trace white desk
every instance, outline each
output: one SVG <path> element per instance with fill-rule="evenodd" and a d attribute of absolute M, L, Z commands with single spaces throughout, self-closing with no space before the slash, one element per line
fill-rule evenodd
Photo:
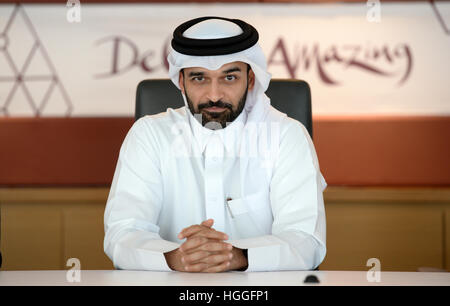
<path fill-rule="evenodd" d="M 59 271 L 0 271 L 0 286 L 17 285 L 57 285 L 61 286 L 70 285 L 83 285 L 87 286 L 96 285 L 104 285 L 108 286 L 121 285 L 170 286 L 302 286 L 306 276 L 312 274 L 316 275 L 320 281 L 319 285 L 342 286 L 340 285 L 361 286 L 386 285 L 402 285 L 411 286 L 415 285 L 450 286 L 450 273 L 436 272 L 381 272 L 381 282 L 367 282 L 367 271 L 294 271 L 272 272 L 241 272 L 211 273 L 156 272 L 142 271 L 108 270 L 81 270 L 81 282 L 68 282 L 66 276 L 68 269 Z"/>

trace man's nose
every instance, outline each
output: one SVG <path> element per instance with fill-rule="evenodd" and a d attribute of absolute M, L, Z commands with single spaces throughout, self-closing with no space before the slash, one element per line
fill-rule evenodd
<path fill-rule="evenodd" d="M 223 97 L 223 92 L 220 85 L 217 80 L 213 80 L 210 84 L 207 97 L 210 101 L 215 102 L 216 102 L 222 99 Z"/>

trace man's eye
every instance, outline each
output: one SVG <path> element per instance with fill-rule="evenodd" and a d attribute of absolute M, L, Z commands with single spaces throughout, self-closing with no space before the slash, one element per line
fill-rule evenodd
<path fill-rule="evenodd" d="M 201 76 L 197 76 L 199 77 L 193 77 L 192 80 L 197 81 L 203 81 L 204 78 Z"/>
<path fill-rule="evenodd" d="M 235 80 L 236 78 L 237 77 L 233 75 L 230 75 L 226 76 L 226 79 L 229 81 Z"/>

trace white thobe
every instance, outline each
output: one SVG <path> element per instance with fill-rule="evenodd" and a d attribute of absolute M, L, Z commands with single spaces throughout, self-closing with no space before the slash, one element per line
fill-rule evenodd
<path fill-rule="evenodd" d="M 240 137 L 247 115 L 244 110 L 236 120 L 224 129 L 214 131 L 205 128 L 190 115 L 186 106 L 175 110 L 169 109 L 164 113 L 141 118 L 134 123 L 122 144 L 107 203 L 104 220 L 105 226 L 104 250 L 117 269 L 171 271 L 163 254 L 178 248 L 184 241 L 176 238 L 181 230 L 210 218 L 215 220 L 213 228 L 225 232 L 230 238 L 229 243 L 238 248 L 248 249 L 248 271 L 302 270 L 315 269 L 323 260 L 326 253 L 326 232 L 323 193 L 326 183 L 320 171 L 315 150 L 308 132 L 302 124 L 288 117 L 280 123 L 280 131 L 278 155 L 271 169 L 267 185 L 255 182 L 253 189 L 243 190 L 241 158 L 236 154 L 243 142 Z M 189 155 L 183 150 L 186 137 L 191 140 Z"/>

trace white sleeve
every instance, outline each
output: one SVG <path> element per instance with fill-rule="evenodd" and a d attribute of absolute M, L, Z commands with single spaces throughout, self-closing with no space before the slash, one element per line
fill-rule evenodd
<path fill-rule="evenodd" d="M 104 241 L 104 251 L 113 262 L 114 266 L 119 269 L 167 271 L 172 271 L 167 264 L 163 253 L 173 250 L 180 246 L 176 243 L 164 240 L 159 235 L 159 228 L 157 222 L 162 203 L 162 183 L 159 159 L 159 149 L 151 128 L 151 122 L 142 118 L 136 121 L 128 133 L 121 147 L 104 215 L 105 236 Z"/>
<path fill-rule="evenodd" d="M 323 196 L 323 192 L 327 185 L 320 171 L 316 153 L 311 139 L 305 127 L 294 120 L 281 139 L 279 155 L 274 167 L 272 179 L 270 185 L 270 200 L 274 218 L 271 235 L 232 241 L 237 248 L 248 249 L 248 271 L 304 270 L 311 270 L 316 268 L 324 259 L 326 252 L 326 223 Z"/>

